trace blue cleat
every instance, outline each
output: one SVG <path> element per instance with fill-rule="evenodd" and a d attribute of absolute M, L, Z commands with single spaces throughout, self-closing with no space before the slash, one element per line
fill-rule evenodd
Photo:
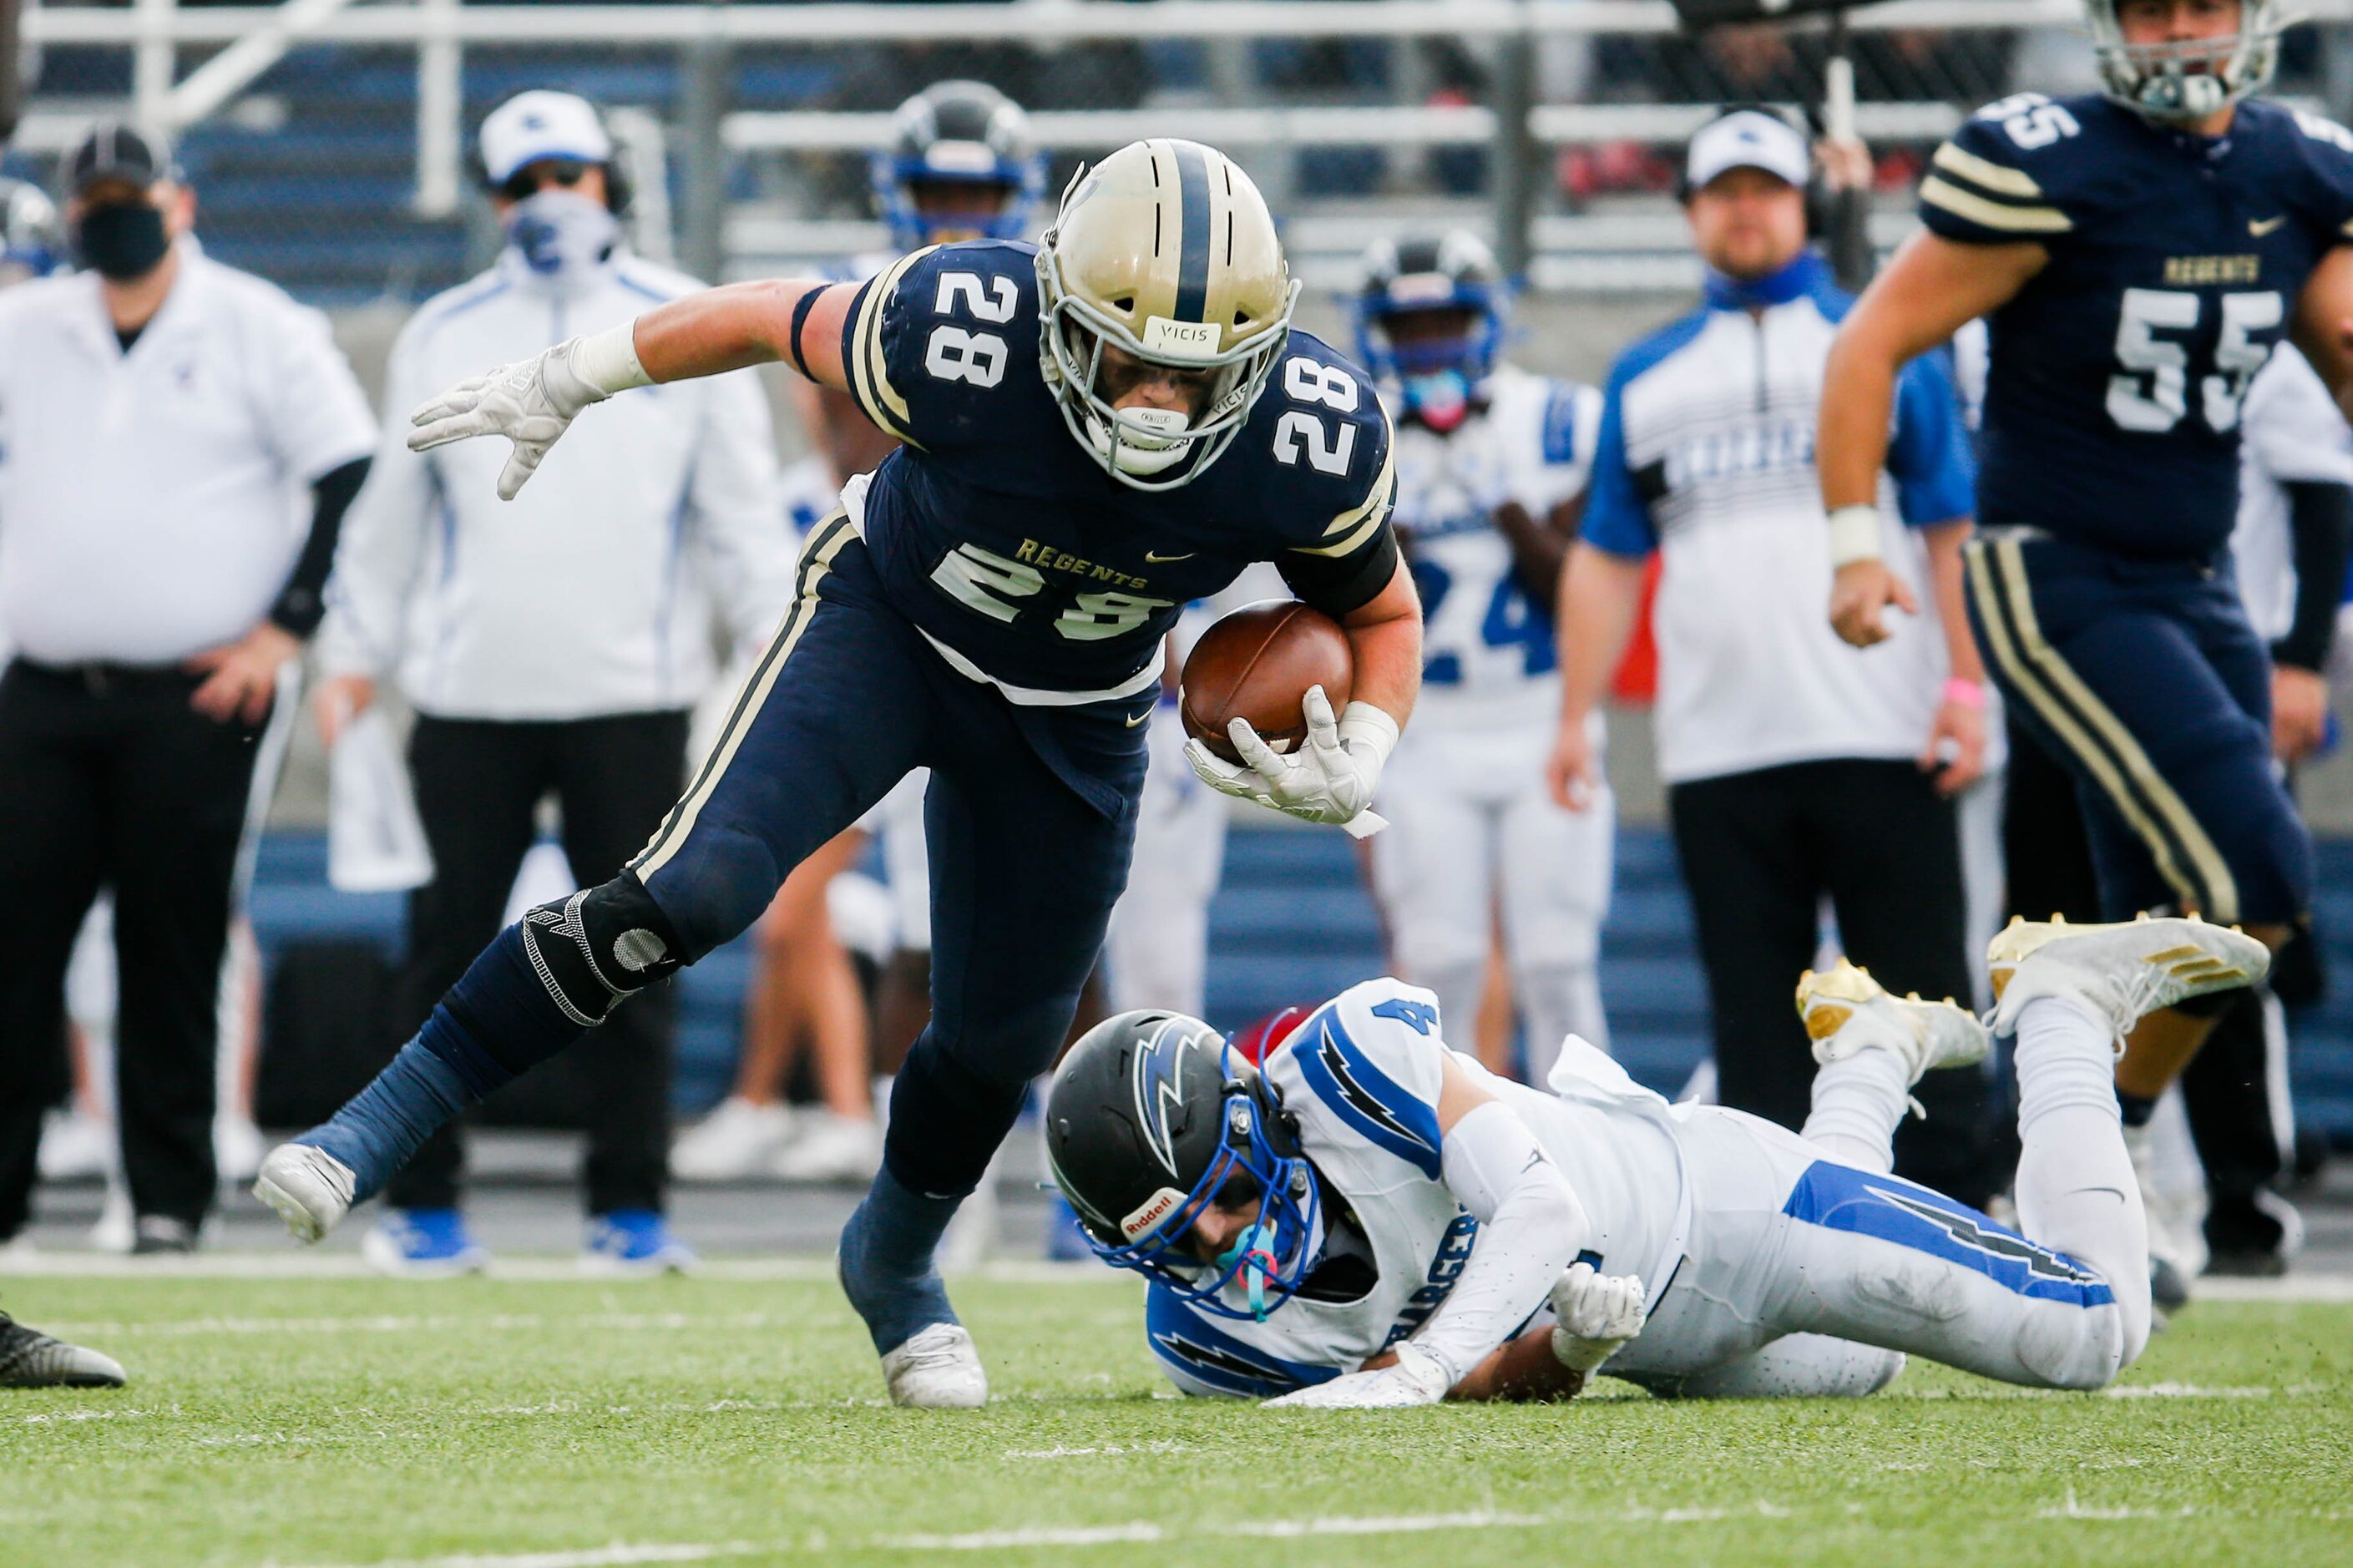
<path fill-rule="evenodd" d="M 605 1278 L 647 1277 L 671 1272 L 685 1273 L 698 1262 L 694 1252 L 672 1235 L 662 1213 L 647 1209 L 623 1209 L 590 1218 L 580 1264 L 583 1273 Z"/>
<path fill-rule="evenodd" d="M 361 1240 L 362 1258 L 378 1272 L 396 1278 L 420 1279 L 448 1279 L 485 1270 L 490 1255 L 473 1239 L 459 1208 L 389 1209 Z"/>

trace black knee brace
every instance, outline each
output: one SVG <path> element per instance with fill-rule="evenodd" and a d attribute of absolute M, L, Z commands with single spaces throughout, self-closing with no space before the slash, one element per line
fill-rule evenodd
<path fill-rule="evenodd" d="M 634 874 L 626 872 L 605 884 L 530 910 L 520 923 L 524 947 L 533 968 L 560 1010 L 584 1028 L 601 1023 L 620 999 L 677 972 L 682 965 L 680 944 L 669 921 Z"/>

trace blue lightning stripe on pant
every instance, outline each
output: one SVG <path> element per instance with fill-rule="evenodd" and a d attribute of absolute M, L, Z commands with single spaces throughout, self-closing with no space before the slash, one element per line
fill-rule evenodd
<path fill-rule="evenodd" d="M 1821 1160 L 1804 1173 L 1783 1209 L 1791 1217 L 1828 1228 L 1868 1236 L 1973 1268 L 2019 1295 L 2093 1308 L 2113 1303 L 2115 1295 L 2096 1272 L 2070 1258 L 2021 1237 L 1980 1213 L 1926 1187 Z"/>

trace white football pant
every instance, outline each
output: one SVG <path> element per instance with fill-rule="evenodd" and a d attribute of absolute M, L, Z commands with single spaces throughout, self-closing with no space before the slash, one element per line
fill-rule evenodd
<path fill-rule="evenodd" d="M 1543 1084 L 1565 1035 L 1575 1033 L 1606 1050 L 1609 1039 L 1598 980 L 1599 932 L 1611 896 L 1615 802 L 1605 787 L 1586 812 L 1570 812 L 1553 804 L 1543 773 L 1551 735 L 1549 725 L 1458 728 L 1441 723 L 1410 730 L 1384 770 L 1377 805 L 1391 826 L 1371 840 L 1376 888 L 1400 975 L 1438 994 L 1442 1015 L 1463 1031 L 1478 1013 L 1495 911 L 1499 907 L 1513 990 L 1528 1049 L 1528 1082 Z"/>
<path fill-rule="evenodd" d="M 1224 798 L 1202 784 L 1182 754 L 1185 736 L 1175 709 L 1165 703 L 1155 709 L 1147 737 L 1149 765 L 1141 798 L 1128 885 L 1113 912 L 1106 942 L 1109 1004 L 1114 1011 L 1163 1007 L 1199 1017 L 1205 1010 L 1205 981 L 1210 902 L 1219 888 L 1229 815 Z"/>

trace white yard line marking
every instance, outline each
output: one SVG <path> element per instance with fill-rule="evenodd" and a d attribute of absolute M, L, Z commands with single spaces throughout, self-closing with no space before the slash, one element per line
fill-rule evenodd
<path fill-rule="evenodd" d="M 68 1321 L 49 1323 L 49 1331 L 72 1338 L 202 1336 L 206 1335 L 391 1333 L 452 1331 L 535 1331 L 551 1326 L 596 1328 L 623 1331 L 700 1331 L 716 1328 L 754 1329 L 807 1324 L 808 1319 L 765 1313 L 713 1314 L 661 1313 L 658 1314 L 601 1313 L 576 1316 L 528 1314 L 368 1316 L 336 1318 L 211 1318 L 145 1322 Z"/>
<path fill-rule="evenodd" d="M 2127 1508 L 2092 1508 L 2082 1506 L 2072 1485 L 2068 1489 L 2064 1507 L 2040 1509 L 2036 1517 L 2048 1520 L 2073 1520 L 2100 1521 L 2171 1519 L 2193 1517 L 2196 1510 L 2187 1504 L 2175 1510 Z"/>
<path fill-rule="evenodd" d="M 510 1554 L 459 1554 L 426 1559 L 381 1562 L 365 1568 L 628 1568 L 631 1565 L 688 1563 L 798 1550 L 797 1545 L 776 1542 L 735 1542 L 710 1543 L 615 1543 L 600 1548 Z"/>
<path fill-rule="evenodd" d="M 1113 1444 L 1097 1447 L 1057 1447 L 1052 1448 L 1029 1450 L 1008 1450 L 1004 1457 L 1008 1459 L 1054 1459 L 1097 1456 L 1108 1457 L 1187 1453 L 1195 1451 L 1194 1446 L 1183 1442 L 1160 1440 L 1124 1445 Z"/>
<path fill-rule="evenodd" d="M 290 1241 L 285 1251 L 202 1253 L 184 1258 L 133 1258 L 81 1251 L 47 1251 L 0 1256 L 0 1276 L 123 1279 L 379 1279 L 353 1251 L 296 1250 Z M 692 1278 L 728 1281 L 831 1283 L 836 1274 L 830 1259 L 810 1257 L 749 1256 L 702 1259 L 692 1272 Z M 1092 1262 L 1008 1261 L 990 1263 L 950 1277 L 1010 1283 L 1106 1282 L 1116 1277 Z M 501 1255 L 486 1272 L 492 1280 L 539 1282 L 584 1281 L 575 1255 Z"/>

